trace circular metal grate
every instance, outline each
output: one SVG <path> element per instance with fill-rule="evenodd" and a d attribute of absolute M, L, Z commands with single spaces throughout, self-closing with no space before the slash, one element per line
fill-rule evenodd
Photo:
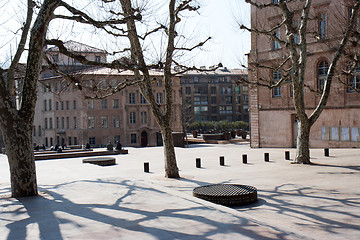
<path fill-rule="evenodd" d="M 193 192 L 193 196 L 206 200 L 219 204 L 229 206 L 243 205 L 257 201 L 257 189 L 254 187 L 246 185 L 224 184 L 214 184 L 212 185 L 207 185 L 195 188 L 194 188 Z"/>

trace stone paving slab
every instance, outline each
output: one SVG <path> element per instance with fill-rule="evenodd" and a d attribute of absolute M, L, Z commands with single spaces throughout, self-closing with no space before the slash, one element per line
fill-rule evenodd
<path fill-rule="evenodd" d="M 163 149 L 159 147 L 138 149 L 129 147 L 129 154 L 114 156 L 118 165 L 103 167 L 82 163 L 82 158 L 42 161 L 36 162 L 38 179 L 41 196 L 36 198 L 16 199 L 10 198 L 9 173 L 6 156 L 0 154 L 0 240 L 5 239 L 360 239 L 360 149 L 330 149 L 330 157 L 323 157 L 323 149 L 312 149 L 311 154 L 314 166 L 294 165 L 284 159 L 284 151 L 290 151 L 293 159 L 295 149 L 251 149 L 247 146 L 231 144 L 227 145 L 217 145 L 205 144 L 192 146 L 188 149 L 176 148 L 178 163 L 182 179 L 164 179 Z M 192 188 L 212 183 L 227 183 L 251 185 L 258 188 L 259 201 L 246 207 L 230 208 L 192 197 Z M 143 173 L 143 161 L 150 162 L 150 173 Z M 265 163 L 263 157 L 264 152 L 270 152 L 270 163 Z M 202 168 L 195 168 L 195 160 L 199 156 L 202 161 Z M 241 154 L 248 154 L 248 164 L 242 164 Z M 219 159 L 221 155 L 225 156 L 225 166 L 219 166 Z"/>

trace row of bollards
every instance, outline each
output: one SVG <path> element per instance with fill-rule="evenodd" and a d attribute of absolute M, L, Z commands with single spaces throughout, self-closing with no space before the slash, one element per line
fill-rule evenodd
<path fill-rule="evenodd" d="M 225 158 L 224 156 L 220 156 L 219 158 L 220 166 L 224 166 L 225 164 Z M 270 159 L 269 153 L 264 153 L 264 161 L 269 163 Z M 196 168 L 201 168 L 201 158 L 196 158 Z M 144 172 L 149 172 L 149 162 L 144 162 Z M 242 160 L 243 164 L 247 164 L 247 154 L 243 154 L 242 156 Z M 290 151 L 285 151 L 285 160 L 290 160 Z M 330 149 L 326 148 L 324 150 L 324 156 L 329 157 L 329 150 Z"/>

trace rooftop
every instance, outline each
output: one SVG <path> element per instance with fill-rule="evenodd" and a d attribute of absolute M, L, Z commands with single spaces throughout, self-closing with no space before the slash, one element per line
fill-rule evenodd
<path fill-rule="evenodd" d="M 93 53 L 106 53 L 106 51 L 81 43 L 71 40 L 64 42 L 64 45 L 69 51 L 74 52 Z M 59 52 L 59 48 L 56 46 L 49 48 L 45 51 L 50 52 Z"/>

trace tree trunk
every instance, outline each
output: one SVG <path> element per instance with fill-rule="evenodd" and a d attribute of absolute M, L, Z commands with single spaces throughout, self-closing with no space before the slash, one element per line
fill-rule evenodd
<path fill-rule="evenodd" d="M 294 163 L 301 164 L 311 164 L 310 159 L 310 146 L 309 142 L 310 132 L 311 126 L 308 120 L 304 121 L 299 121 L 298 129 L 297 144 L 296 159 L 295 157 Z"/>
<path fill-rule="evenodd" d="M 10 168 L 11 187 L 12 193 L 12 197 L 23 197 L 34 196 L 38 195 L 37 187 L 36 172 L 35 166 L 33 149 L 32 142 L 32 122 L 26 123 L 21 121 L 17 121 L 17 123 L 13 123 L 14 128 L 8 129 L 10 128 L 4 129 L 3 133 L 6 150 L 7 155 Z M 20 124 L 22 126 L 17 126 Z"/>
<path fill-rule="evenodd" d="M 161 129 L 163 140 L 164 147 L 165 165 L 165 177 L 170 178 L 180 178 L 176 160 L 175 151 L 173 142 L 172 131 L 171 126 L 170 128 L 168 123 L 167 126 L 162 126 Z"/>

